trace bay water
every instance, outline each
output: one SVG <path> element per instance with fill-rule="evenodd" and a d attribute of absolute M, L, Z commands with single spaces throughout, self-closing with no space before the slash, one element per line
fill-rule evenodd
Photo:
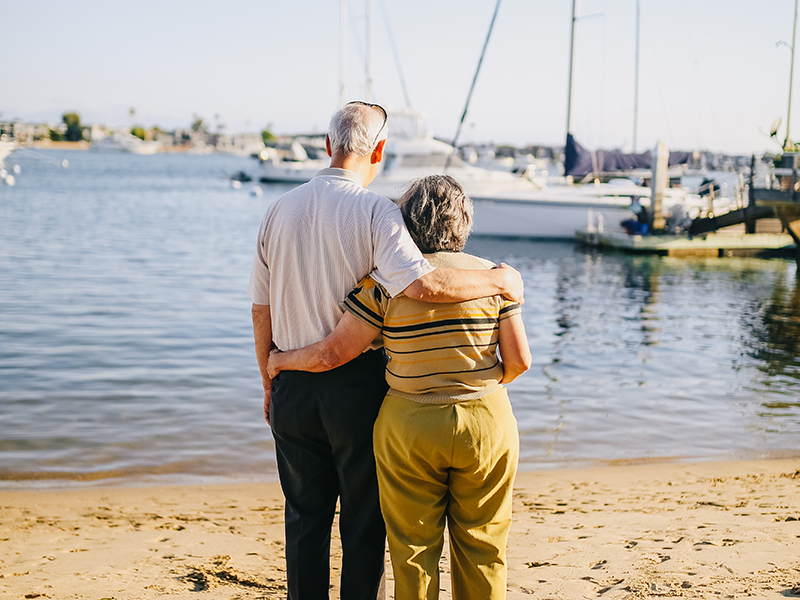
<path fill-rule="evenodd" d="M 148 156 L 52 150 L 15 152 L 5 162 L 21 166 L 15 187 L 0 186 L 0 489 L 86 485 L 276 480 L 274 444 L 262 414 L 260 378 L 254 354 L 247 285 L 259 223 L 267 206 L 291 186 L 246 183 L 234 190 L 228 176 L 242 169 L 257 178 L 258 166 L 254 159 L 221 155 L 163 154 Z M 534 361 L 531 369 L 508 387 L 520 429 L 522 469 L 535 469 L 667 460 L 681 461 L 800 456 L 800 288 L 795 261 L 782 259 L 678 259 L 586 250 L 572 243 L 471 238 L 466 251 L 519 268 L 526 282 L 524 318 Z"/>

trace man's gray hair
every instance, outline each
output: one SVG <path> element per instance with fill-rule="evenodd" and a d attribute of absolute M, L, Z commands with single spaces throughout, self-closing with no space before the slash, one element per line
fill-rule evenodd
<path fill-rule="evenodd" d="M 371 154 L 379 141 L 387 137 L 388 124 L 384 128 L 384 116 L 379 109 L 368 105 L 356 103 L 349 103 L 342 107 L 333 114 L 330 122 L 328 135 L 333 153 L 342 153 L 347 156 L 353 155 L 362 156 Z"/>
<path fill-rule="evenodd" d="M 466 195 L 462 187 L 453 177 L 446 175 L 432 175 L 415 180 L 397 202 L 412 238 L 423 253 L 431 253 L 441 251 L 460 251 L 464 248 L 473 224 L 473 203 Z"/>

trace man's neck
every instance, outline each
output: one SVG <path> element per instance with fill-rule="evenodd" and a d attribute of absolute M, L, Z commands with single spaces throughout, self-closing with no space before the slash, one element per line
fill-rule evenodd
<path fill-rule="evenodd" d="M 343 156 L 336 154 L 331 159 L 330 167 L 344 169 L 355 173 L 359 176 L 361 183 L 365 186 L 371 183 L 371 165 L 369 156 Z"/>

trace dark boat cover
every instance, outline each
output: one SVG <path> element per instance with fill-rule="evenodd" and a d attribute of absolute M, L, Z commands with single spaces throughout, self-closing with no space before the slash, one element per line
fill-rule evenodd
<path fill-rule="evenodd" d="M 625 171 L 636 169 L 651 169 L 651 151 L 634 154 L 627 154 L 617 151 L 589 151 L 576 142 L 572 134 L 568 134 L 564 153 L 565 157 L 564 162 L 565 174 L 578 178 L 582 178 L 589 174 L 596 173 L 609 173 Z M 693 152 L 669 152 L 669 166 L 688 163 L 693 157 Z"/>

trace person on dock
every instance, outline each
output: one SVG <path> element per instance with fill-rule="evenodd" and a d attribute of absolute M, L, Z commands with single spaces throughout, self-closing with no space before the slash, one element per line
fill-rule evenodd
<path fill-rule="evenodd" d="M 639 196 L 631 196 L 631 203 L 628 208 L 635 215 L 636 219 L 627 219 L 620 222 L 621 227 L 623 227 L 629 235 L 647 235 L 648 231 L 650 218 L 647 210 L 640 202 Z"/>
<path fill-rule="evenodd" d="M 285 514 L 288 600 L 328 599 L 331 528 L 338 500 L 340 504 L 339 524 L 342 546 L 340 596 L 349 600 L 374 600 L 383 580 L 385 529 L 380 510 L 372 440 L 373 425 L 388 387 L 383 374 L 386 358 L 380 343 L 335 370 L 323 373 L 287 372 L 274 382 L 269 375 L 270 349 L 293 350 L 319 341 L 332 332 L 343 314 L 342 299 L 368 273 L 392 297 L 402 294 L 422 301 L 454 302 L 499 295 L 521 303 L 524 297 L 520 273 L 506 265 L 483 271 L 435 268 L 423 256 L 410 237 L 399 209 L 389 200 L 365 189 L 376 176 L 383 158 L 387 134 L 387 113 L 380 105 L 354 101 L 334 112 L 325 144 L 332 162 L 309 182 L 286 193 L 269 207 L 260 227 L 248 291 L 251 300 L 256 353 L 264 390 L 264 414 L 273 431 L 280 482 L 286 499 Z"/>
<path fill-rule="evenodd" d="M 518 304 L 496 297 L 452 304 L 434 304 L 400 295 L 393 298 L 373 276 L 364 277 L 345 300 L 346 313 L 330 336 L 312 346 L 284 353 L 272 351 L 268 373 L 278 381 L 292 369 L 316 372 L 336 368 L 360 354 L 380 332 L 389 358 L 385 376 L 390 387 L 375 423 L 374 442 L 382 510 L 386 522 L 397 600 L 426 600 L 438 597 L 439 581 L 438 565 L 443 547 L 445 522 L 449 528 L 453 599 L 504 599 L 506 588 L 505 550 L 511 522 L 513 480 L 516 473 L 519 445 L 516 421 L 504 386 L 530 367 L 531 356 Z M 436 175 L 417 180 L 398 202 L 411 236 L 433 266 L 487 270 L 492 263 L 462 252 L 471 227 L 472 204 L 453 177 Z M 495 351 L 499 345 L 502 363 Z"/>

